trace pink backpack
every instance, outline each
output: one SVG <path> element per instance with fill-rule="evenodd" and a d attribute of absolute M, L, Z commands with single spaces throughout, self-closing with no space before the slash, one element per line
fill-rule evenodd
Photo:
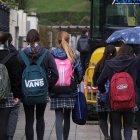
<path fill-rule="evenodd" d="M 71 78 L 73 78 L 73 66 L 69 59 L 63 59 L 65 60 L 57 59 L 55 57 L 56 66 L 57 64 L 57 69 L 59 74 L 59 78 L 56 84 L 54 85 L 57 86 L 70 86 L 71 82 Z"/>

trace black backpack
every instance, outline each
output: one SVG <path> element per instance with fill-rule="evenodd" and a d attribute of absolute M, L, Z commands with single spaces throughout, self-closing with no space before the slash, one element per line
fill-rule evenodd
<path fill-rule="evenodd" d="M 81 53 L 88 52 L 90 48 L 88 40 L 88 38 L 80 38 L 78 41 L 78 46 L 77 50 Z"/>

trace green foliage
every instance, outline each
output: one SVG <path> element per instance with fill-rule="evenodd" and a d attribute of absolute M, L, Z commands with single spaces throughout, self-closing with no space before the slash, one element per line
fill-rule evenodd
<path fill-rule="evenodd" d="M 66 20 L 67 22 L 67 24 L 70 25 L 80 25 L 81 19 L 83 19 L 83 17 L 89 17 L 90 15 L 90 13 L 88 12 L 54 12 L 50 13 L 42 13 L 38 14 L 40 24 L 47 25 L 53 25 L 51 26 L 56 25 L 65 25 L 63 24 Z M 82 23 L 81 24 L 82 26 Z"/>
<path fill-rule="evenodd" d="M 90 24 L 90 17 L 88 16 L 86 16 L 82 18 L 80 22 L 80 25 L 84 25 L 85 26 Z"/>
<path fill-rule="evenodd" d="M 28 0 L 0 0 L 0 3 L 5 3 L 8 7 L 13 8 L 18 7 L 20 9 L 24 9 L 25 10 L 27 6 L 28 2 Z"/>
<path fill-rule="evenodd" d="M 18 5 L 19 9 L 23 9 L 29 14 L 32 12 L 37 12 L 37 14 L 39 18 L 39 24 L 48 25 L 79 25 L 84 23 L 85 25 L 85 21 L 81 22 L 81 19 L 83 19 L 83 17 L 91 15 L 90 14 L 90 1 L 88 0 L 38 0 L 12 0 L 19 4 Z M 86 22 L 87 24 L 87 21 Z"/>
<path fill-rule="evenodd" d="M 63 21 L 61 25 L 64 26 L 70 26 L 71 24 L 69 21 L 65 20 L 64 23 Z"/>
<path fill-rule="evenodd" d="M 16 3 L 18 3 L 18 8 L 21 9 L 26 9 L 28 2 L 28 0 L 15 0 Z"/>
<path fill-rule="evenodd" d="M 14 1 L 16 0 L 0 0 L 0 3 L 4 3 L 5 4 L 10 8 L 14 8 L 18 6 L 18 4 Z"/>
<path fill-rule="evenodd" d="M 90 7 L 90 1 L 88 0 L 28 0 L 28 9 L 36 9 L 36 12 L 40 13 L 51 12 L 62 12 L 66 11 L 79 12 L 89 11 Z"/>

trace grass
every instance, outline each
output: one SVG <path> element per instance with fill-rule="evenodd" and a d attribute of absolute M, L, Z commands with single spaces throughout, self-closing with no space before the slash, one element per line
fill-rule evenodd
<path fill-rule="evenodd" d="M 27 8 L 28 8 L 35 11 L 39 13 L 43 13 L 56 12 L 63 12 L 67 11 L 74 12 L 84 12 L 89 11 L 90 7 L 90 1 L 88 0 L 28 0 Z"/>

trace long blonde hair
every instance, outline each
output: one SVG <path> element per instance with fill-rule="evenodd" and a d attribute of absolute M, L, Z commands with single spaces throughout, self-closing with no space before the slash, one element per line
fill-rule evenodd
<path fill-rule="evenodd" d="M 64 31 L 60 31 L 58 35 L 58 42 L 60 45 L 60 46 L 65 52 L 68 58 L 73 64 L 76 63 L 75 55 L 73 50 L 69 45 L 69 34 L 68 33 Z"/>

